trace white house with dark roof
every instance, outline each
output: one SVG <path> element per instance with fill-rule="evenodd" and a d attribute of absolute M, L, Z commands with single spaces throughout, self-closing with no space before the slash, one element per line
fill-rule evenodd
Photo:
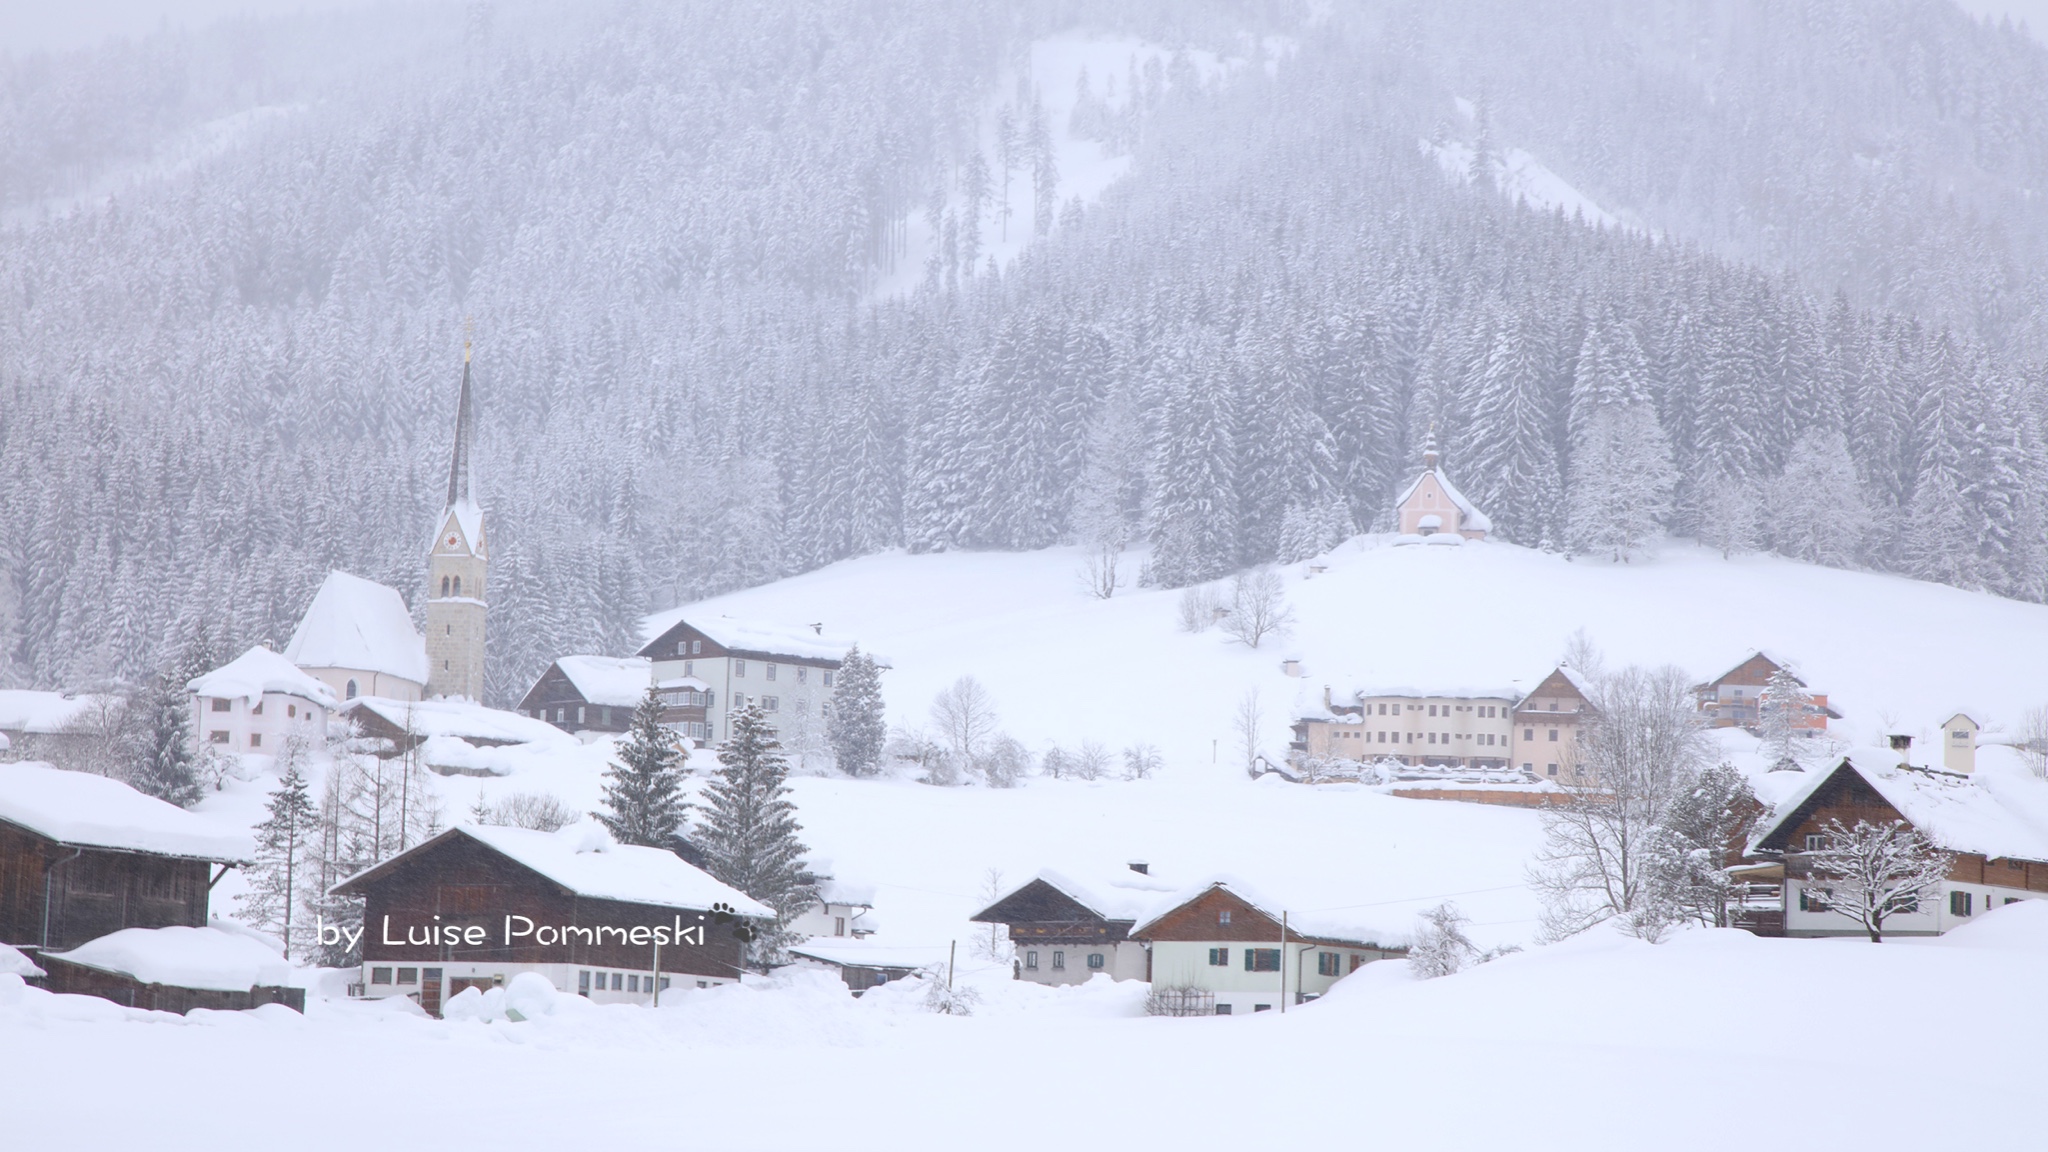
<path fill-rule="evenodd" d="M 293 737 L 315 744 L 326 739 L 329 716 L 339 703 L 326 684 L 268 648 L 257 646 L 219 668 L 191 680 L 187 686 L 192 698 L 194 743 L 231 753 L 277 754 Z"/>
<path fill-rule="evenodd" d="M 307 609 L 282 656 L 328 686 L 333 695 L 343 702 L 364 695 L 399 700 L 419 700 L 428 681 L 428 660 L 424 640 L 414 628 L 410 612 L 397 590 L 339 571 L 330 572 Z"/>
<path fill-rule="evenodd" d="M 1150 977 L 1155 995 L 1176 999 L 1174 1014 L 1235 1015 L 1274 1009 L 1318 998 L 1343 977 L 1371 962 L 1407 955 L 1406 932 L 1333 913 L 1282 912 L 1286 904 L 1256 895 L 1240 878 L 1216 877 L 1169 896 L 1129 934 L 1149 949 Z"/>
<path fill-rule="evenodd" d="M 1829 820 L 1851 827 L 1860 820 L 1879 824 L 1902 819 L 1956 858 L 1936 900 L 1916 911 L 1887 918 L 1885 932 L 1911 936 L 1946 932 L 1993 907 L 2048 896 L 2048 785 L 2002 749 L 1971 774 L 1903 764 L 1900 750 L 1859 748 L 1825 769 L 1814 770 L 1759 823 L 1748 852 L 1766 863 L 1748 870 L 1752 879 L 1782 881 L 1783 932 L 1792 936 L 1861 935 L 1858 923 L 1826 908 L 1825 883 L 1810 876 L 1808 854 L 1825 846 Z"/>
<path fill-rule="evenodd" d="M 664 721 L 700 745 L 721 743 L 728 735 L 731 712 L 747 704 L 759 704 L 788 741 L 793 730 L 812 730 L 822 733 L 837 670 L 854 644 L 853 639 L 825 632 L 822 625 L 788 626 L 716 615 L 678 616 L 637 653 L 652 662 L 652 678 L 665 696 L 673 694 L 678 701 L 664 711 Z"/>
<path fill-rule="evenodd" d="M 1396 529 L 1403 537 L 1413 537 L 1429 543 L 1462 543 L 1467 540 L 1483 540 L 1492 529 L 1491 520 L 1457 489 L 1439 467 L 1439 457 L 1433 431 L 1424 452 L 1424 470 L 1395 498 Z"/>

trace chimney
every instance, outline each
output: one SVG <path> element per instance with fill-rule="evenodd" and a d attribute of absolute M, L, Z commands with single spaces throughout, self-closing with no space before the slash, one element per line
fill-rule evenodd
<path fill-rule="evenodd" d="M 1141 875 L 1149 875 L 1149 862 L 1141 860 L 1131 860 L 1127 865 L 1130 870 Z"/>
<path fill-rule="evenodd" d="M 1888 739 L 1890 748 L 1899 753 L 1901 767 L 1911 767 L 1910 760 L 1910 750 L 1913 740 L 1912 735 L 1902 734 L 1889 734 Z"/>
<path fill-rule="evenodd" d="M 818 622 L 808 625 L 813 628 L 814 634 L 822 635 L 822 622 Z"/>

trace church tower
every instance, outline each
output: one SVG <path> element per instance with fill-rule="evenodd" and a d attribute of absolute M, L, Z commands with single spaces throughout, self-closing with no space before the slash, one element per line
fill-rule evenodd
<path fill-rule="evenodd" d="M 487 547 L 482 510 L 477 503 L 473 477 L 475 421 L 470 374 L 471 345 L 465 339 L 464 362 L 446 501 L 428 557 L 425 640 L 428 659 L 427 696 L 482 700 L 484 686 Z"/>

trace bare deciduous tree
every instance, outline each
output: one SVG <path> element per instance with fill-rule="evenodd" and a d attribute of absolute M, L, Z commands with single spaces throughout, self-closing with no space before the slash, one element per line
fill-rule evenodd
<path fill-rule="evenodd" d="M 1142 743 L 1125 748 L 1123 754 L 1125 778 L 1131 780 L 1147 779 L 1156 774 L 1161 764 L 1160 754 L 1156 748 L 1149 744 Z"/>
<path fill-rule="evenodd" d="M 1119 538 L 1106 537 L 1091 543 L 1085 552 L 1080 574 L 1083 585 L 1092 596 L 1102 599 L 1112 598 L 1120 583 L 1120 571 L 1124 542 Z"/>
<path fill-rule="evenodd" d="M 2024 716 L 2018 736 L 2017 746 L 2025 761 L 2037 777 L 2048 776 L 2048 707 L 2038 707 L 2029 710 Z"/>
<path fill-rule="evenodd" d="M 1447 902 L 1419 914 L 1420 923 L 1408 956 L 1409 966 L 1418 978 L 1431 979 L 1456 973 L 1479 956 L 1479 951 L 1465 934 L 1464 927 L 1471 922 L 1454 904 Z"/>
<path fill-rule="evenodd" d="M 974 763 L 990 787 L 1014 788 L 1031 770 L 1031 754 L 1020 741 L 1010 735 L 1001 735 L 990 741 L 987 748 Z"/>
<path fill-rule="evenodd" d="M 1244 767 L 1248 775 L 1255 777 L 1258 773 L 1257 763 L 1260 753 L 1260 743 L 1263 714 L 1257 689 L 1249 690 L 1241 697 L 1234 715 L 1234 724 Z"/>
<path fill-rule="evenodd" d="M 494 802 L 485 802 L 480 794 L 476 811 L 481 823 L 553 832 L 580 818 L 578 813 L 553 794 L 532 792 L 517 792 Z"/>
<path fill-rule="evenodd" d="M 1083 780 L 1095 780 L 1107 775 L 1111 764 L 1110 754 L 1100 743 L 1092 741 L 1083 741 L 1081 745 L 1073 767 L 1073 774 Z"/>
<path fill-rule="evenodd" d="M 954 761 L 953 774 L 973 767 L 995 735 L 998 718 L 989 693 L 971 676 L 962 676 L 934 698 L 930 715 L 939 740 Z"/>
<path fill-rule="evenodd" d="M 1818 898 L 1830 910 L 1861 925 L 1873 943 L 1881 942 L 1884 921 L 1893 915 L 1916 912 L 1923 902 L 1935 899 L 1953 863 L 1953 855 L 1937 846 L 1918 830 L 1900 820 L 1877 824 L 1860 820 L 1851 828 L 1833 819 L 1822 824 L 1827 846 L 1803 856 L 1809 876 L 1809 905 L 1814 901 L 1813 887 L 1819 886 Z"/>
<path fill-rule="evenodd" d="M 1265 637 L 1285 633 L 1292 625 L 1292 611 L 1285 603 L 1282 578 L 1272 568 L 1260 568 L 1238 574 L 1232 581 L 1231 610 L 1223 625 L 1229 634 L 1252 648 L 1257 648 Z"/>
<path fill-rule="evenodd" d="M 1182 632 L 1195 633 L 1203 632 L 1215 624 L 1224 606 L 1214 587 L 1202 585 L 1195 585 L 1184 589 L 1177 602 L 1177 626 Z"/>

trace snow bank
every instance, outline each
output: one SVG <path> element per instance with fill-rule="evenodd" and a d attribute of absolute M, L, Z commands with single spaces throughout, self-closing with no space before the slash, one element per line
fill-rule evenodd
<path fill-rule="evenodd" d="M 58 692 L 15 689 L 0 689 L 0 729 L 37 734 L 56 734 L 86 716 L 95 705 L 97 698 L 87 695 L 74 695 Z"/>
<path fill-rule="evenodd" d="M 129 928 L 89 941 L 67 952 L 49 954 L 52 958 L 107 972 L 129 976 L 142 982 L 205 990 L 243 992 L 260 985 L 285 985 L 291 982 L 292 969 L 277 952 L 252 937 L 211 927 L 173 927 L 151 929 Z"/>
<path fill-rule="evenodd" d="M 248 834 L 150 797 L 118 781 L 85 773 L 63 771 L 43 763 L 0 764 L 0 819 L 64 844 L 132 850 L 216 861 L 235 861 L 249 859 L 252 847 Z"/>
<path fill-rule="evenodd" d="M 35 978 L 45 975 L 44 971 L 38 967 L 25 955 L 18 950 L 4 943 L 0 943 L 0 975 L 10 975 L 21 978 Z"/>
<path fill-rule="evenodd" d="M 197 696 L 243 700 L 253 707 L 268 693 L 278 693 L 300 697 L 332 710 L 338 703 L 330 689 L 286 658 L 259 644 L 227 664 L 190 681 L 187 689 Z"/>
<path fill-rule="evenodd" d="M 357 669 L 387 674 L 422 685 L 428 681 L 429 668 L 423 640 L 414 629 L 409 610 L 397 590 L 337 570 L 329 574 L 306 611 L 283 653 L 286 659 L 303 668 Z"/>
<path fill-rule="evenodd" d="M 1971 921 L 1927 942 L 1934 945 L 1959 948 L 2024 950 L 2048 957 L 2048 900 L 2030 899 L 1998 907 L 1980 915 Z"/>

